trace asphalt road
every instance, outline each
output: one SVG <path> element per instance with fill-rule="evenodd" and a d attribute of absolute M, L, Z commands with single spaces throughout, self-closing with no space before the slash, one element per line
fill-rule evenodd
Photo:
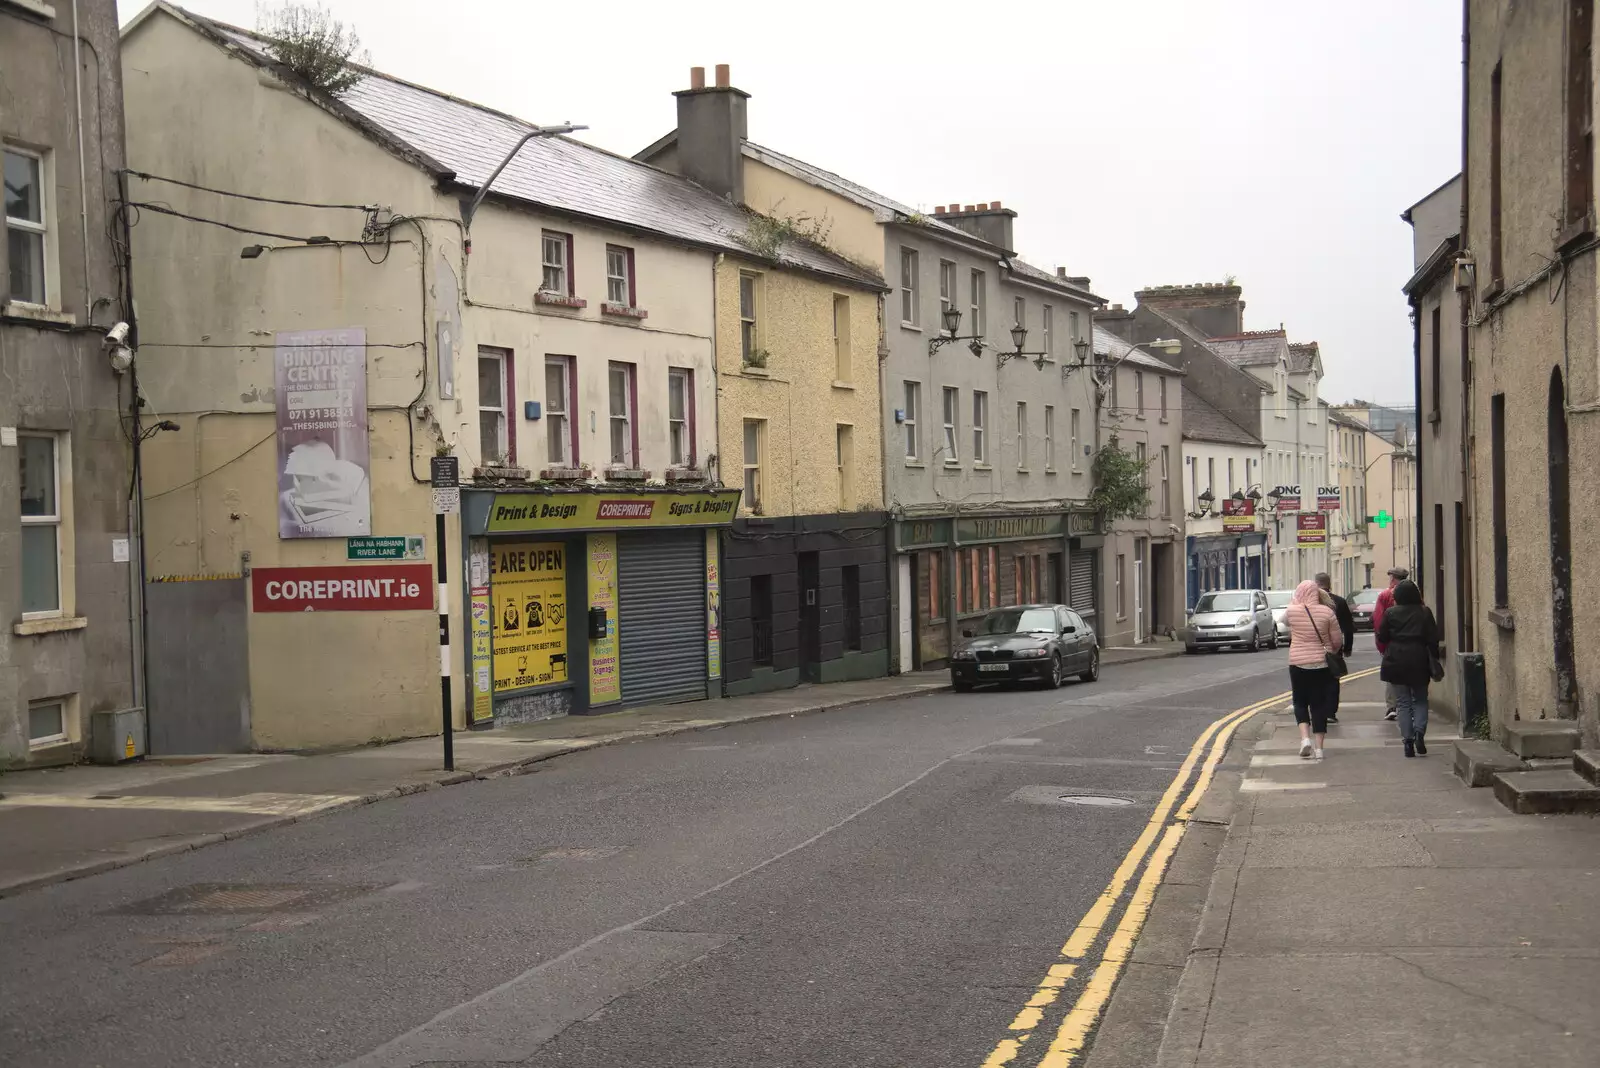
<path fill-rule="evenodd" d="M 0 901 L 0 1063 L 12 1068 L 243 1066 L 398 1068 L 516 1064 L 586 1068 L 794 1065 L 844 1068 L 981 1065 L 1143 826 L 1197 734 L 1221 714 L 1287 689 L 1284 652 L 1183 658 L 1107 668 L 1100 682 L 1047 691 L 948 693 L 597 749 L 548 762 L 533 774 L 414 795 Z M 1133 801 L 1114 808 L 1061 804 L 1061 795 L 1101 792 Z"/>

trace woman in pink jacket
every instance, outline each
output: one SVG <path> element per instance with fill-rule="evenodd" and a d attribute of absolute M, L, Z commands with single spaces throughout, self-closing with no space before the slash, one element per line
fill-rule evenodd
<path fill-rule="evenodd" d="M 1334 678 L 1326 663 L 1325 654 L 1341 652 L 1343 639 L 1334 611 L 1322 602 L 1319 588 L 1314 581 L 1308 580 L 1299 584 L 1293 594 L 1285 616 L 1290 632 L 1289 667 L 1294 713 L 1301 735 L 1300 757 L 1310 759 L 1322 760 L 1328 717 L 1334 701 Z"/>

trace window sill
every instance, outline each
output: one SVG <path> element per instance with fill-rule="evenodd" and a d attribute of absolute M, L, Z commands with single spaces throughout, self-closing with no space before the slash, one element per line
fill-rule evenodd
<path fill-rule="evenodd" d="M 6 318 L 23 319 L 60 326 L 77 326 L 77 318 L 73 314 L 52 309 L 48 306 L 18 301 L 7 301 L 0 308 Z"/>
<path fill-rule="evenodd" d="M 1559 255 L 1566 254 L 1594 237 L 1595 227 L 1590 219 L 1586 218 L 1567 227 L 1556 237 L 1556 250 Z"/>
<path fill-rule="evenodd" d="M 974 471 L 992 472 L 993 468 L 991 464 L 980 462 L 976 462 L 973 466 Z"/>
<path fill-rule="evenodd" d="M 1026 467 L 1019 467 L 1016 469 L 1016 473 L 1024 475 L 1031 473 L 1030 469 Z"/>
<path fill-rule="evenodd" d="M 831 385 L 833 389 L 838 389 L 854 391 L 857 387 L 851 382 L 837 379 L 832 381 Z"/>
<path fill-rule="evenodd" d="M 86 628 L 88 622 L 86 617 L 76 616 L 56 616 L 44 618 L 25 619 L 14 624 L 12 629 L 14 634 L 20 636 L 28 636 L 79 630 Z"/>
<path fill-rule="evenodd" d="M 574 310 L 580 310 L 587 307 L 587 301 L 582 298 L 541 290 L 534 293 L 535 304 L 548 307 L 557 307 Z"/>
<path fill-rule="evenodd" d="M 5 4 L 16 7 L 46 19 L 54 19 L 56 14 L 54 6 L 42 0 L 0 0 L 0 4 Z"/>
<path fill-rule="evenodd" d="M 925 469 L 926 464 L 919 460 L 907 459 L 905 462 L 905 467 L 913 469 Z"/>
<path fill-rule="evenodd" d="M 924 332 L 919 325 L 904 321 L 903 320 L 899 325 L 901 329 L 910 332 L 920 334 Z"/>
<path fill-rule="evenodd" d="M 767 369 L 747 364 L 742 366 L 739 373 L 743 375 L 761 378 L 771 378 Z"/>
<path fill-rule="evenodd" d="M 1167 424 L 1170 422 L 1170 418 L 1167 416 L 1163 416 L 1158 420 L 1162 424 Z"/>
<path fill-rule="evenodd" d="M 608 302 L 604 302 L 601 307 L 602 314 L 609 316 L 634 320 L 645 320 L 648 316 L 647 310 L 636 307 Z"/>

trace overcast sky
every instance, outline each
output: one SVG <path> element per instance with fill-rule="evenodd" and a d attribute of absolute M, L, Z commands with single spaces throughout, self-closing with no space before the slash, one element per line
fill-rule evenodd
<path fill-rule="evenodd" d="M 1326 372 L 1324 397 L 1412 404 L 1411 333 L 1401 286 L 1412 271 L 1410 232 L 1398 214 L 1459 169 L 1460 0 L 1348 0 L 1341 4 L 1246 0 L 1204 5 L 1187 0 L 1070 0 L 1032 4 L 870 3 L 815 0 L 799 3 L 617 1 L 576 7 L 510 0 L 323 0 L 335 15 L 356 27 L 377 69 L 536 121 L 586 123 L 585 140 L 630 155 L 676 124 L 671 91 L 687 87 L 689 66 L 730 63 L 734 84 L 750 93 L 751 139 L 837 172 L 918 208 L 999 199 L 1015 211 L 1018 252 L 1040 266 L 1089 275 L 1099 295 L 1128 305 L 1140 286 L 1236 278 L 1245 290 L 1247 330 L 1287 326 L 1292 340 L 1320 340 Z M 188 0 L 189 9 L 236 25 L 255 26 L 258 0 Z M 144 0 L 118 0 L 124 21 L 144 7 Z"/>

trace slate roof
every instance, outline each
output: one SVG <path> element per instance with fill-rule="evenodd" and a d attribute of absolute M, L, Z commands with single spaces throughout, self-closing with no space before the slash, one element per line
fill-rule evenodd
<path fill-rule="evenodd" d="M 1263 442 L 1206 401 L 1186 386 L 1182 391 L 1183 421 L 1182 432 L 1185 439 L 1206 442 L 1261 447 Z"/>
<path fill-rule="evenodd" d="M 929 214 L 924 214 L 887 196 L 835 173 L 764 146 L 746 141 L 742 149 L 746 156 L 789 173 L 802 180 L 826 189 L 871 209 L 879 223 L 915 224 L 962 243 L 977 245 L 993 252 L 998 261 L 1008 264 L 1013 273 L 1102 305 L 1104 300 L 1083 287 L 1067 281 L 1056 274 L 1028 263 L 1015 256 L 1002 256 L 1003 250 L 964 230 Z M 676 138 L 671 133 L 646 150 L 651 151 L 672 143 Z"/>
<path fill-rule="evenodd" d="M 1307 373 L 1314 370 L 1314 366 L 1320 357 L 1320 347 L 1318 341 L 1299 343 L 1290 343 L 1288 347 L 1289 353 L 1289 369 L 1291 373 Z"/>
<path fill-rule="evenodd" d="M 1093 350 L 1095 356 L 1148 368 L 1157 372 L 1174 375 L 1183 375 L 1183 371 L 1136 346 L 1132 345 L 1103 327 L 1095 326 L 1093 330 Z"/>
<path fill-rule="evenodd" d="M 747 230 L 749 213 L 689 180 L 563 136 L 530 139 L 496 180 L 492 194 L 761 260 L 735 237 Z M 330 111 L 360 127 L 366 122 L 395 143 L 386 147 L 409 149 L 420 165 L 436 162 L 460 185 L 478 189 L 521 136 L 537 127 L 521 119 L 371 70 L 357 86 L 339 95 Z M 790 240 L 779 252 L 779 264 L 834 277 L 876 290 L 886 288 L 879 274 L 808 242 Z M 261 66 L 274 65 L 261 36 L 170 5 L 161 5 L 182 19 L 236 47 L 242 55 Z"/>
<path fill-rule="evenodd" d="M 1283 330 L 1273 330 L 1247 333 L 1233 336 L 1208 339 L 1206 343 L 1213 351 L 1238 367 L 1265 366 L 1275 366 L 1280 359 L 1288 360 L 1288 345 Z"/>

